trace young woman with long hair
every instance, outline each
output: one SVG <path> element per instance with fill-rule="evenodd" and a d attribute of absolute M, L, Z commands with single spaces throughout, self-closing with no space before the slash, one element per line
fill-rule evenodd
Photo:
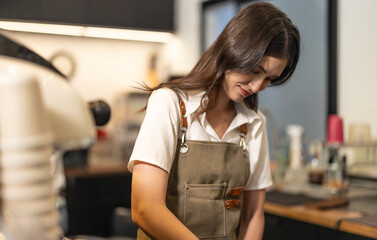
<path fill-rule="evenodd" d="M 265 190 L 272 184 L 269 161 L 265 118 L 258 108 L 258 93 L 270 86 L 283 84 L 289 79 L 295 70 L 299 58 L 300 46 L 300 38 L 299 33 L 286 14 L 271 4 L 258 1 L 249 5 L 240 11 L 228 24 L 213 44 L 203 55 L 191 72 L 185 77 L 147 89 L 153 92 L 148 102 L 145 118 L 140 130 L 128 167 L 133 174 L 132 185 L 132 216 L 135 223 L 139 226 L 138 239 L 262 239 L 264 224 L 263 204 L 265 199 Z"/>

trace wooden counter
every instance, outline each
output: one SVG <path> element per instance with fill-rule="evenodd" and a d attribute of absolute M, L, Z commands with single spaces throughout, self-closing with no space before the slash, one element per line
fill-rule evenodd
<path fill-rule="evenodd" d="M 130 173 L 127 168 L 127 166 L 125 163 L 115 162 L 108 161 L 108 162 L 89 164 L 86 166 L 74 167 L 66 168 L 65 171 L 65 175 L 67 178 L 88 177 L 110 176 L 119 175 L 129 175 Z"/>
<path fill-rule="evenodd" d="M 368 237 L 375 239 L 377 239 L 377 227 L 368 225 L 366 224 L 358 223 L 353 221 L 347 220 L 343 220 L 340 225 L 339 228 L 339 230 L 357 235 Z"/>
<path fill-rule="evenodd" d="M 347 219 L 350 219 L 360 218 L 364 216 L 359 212 L 353 211 L 343 208 L 336 208 L 328 210 L 320 210 L 308 207 L 304 205 L 299 205 L 291 206 L 276 204 L 277 203 L 266 202 L 264 206 L 265 212 L 270 214 L 287 218 L 315 225 L 338 230 L 341 231 L 370 238 L 377 239 L 377 227 L 370 226 L 365 224 L 357 223 Z"/>

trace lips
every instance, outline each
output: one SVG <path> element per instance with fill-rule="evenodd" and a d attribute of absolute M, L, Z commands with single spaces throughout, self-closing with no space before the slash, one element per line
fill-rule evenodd
<path fill-rule="evenodd" d="M 250 95 L 250 92 L 247 91 L 241 87 L 239 87 L 242 94 L 242 95 L 246 97 Z"/>

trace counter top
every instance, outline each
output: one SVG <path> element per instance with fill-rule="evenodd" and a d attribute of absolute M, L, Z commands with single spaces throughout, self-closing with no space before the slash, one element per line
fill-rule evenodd
<path fill-rule="evenodd" d="M 372 238 L 377 239 L 377 215 L 373 215 L 375 216 L 368 216 L 359 218 L 349 219 L 342 220 L 338 230 L 354 234 L 368 237 Z"/>
<path fill-rule="evenodd" d="M 267 200 L 264 206 L 265 212 L 270 214 L 292 219 L 328 228 L 335 229 L 345 232 L 370 238 L 377 239 L 377 227 L 376 222 L 377 216 L 372 216 L 374 217 L 369 219 L 363 213 L 345 208 L 346 207 L 335 208 L 324 210 L 313 208 L 306 204 L 290 205 L 286 205 L 270 202 Z"/>
<path fill-rule="evenodd" d="M 309 203 L 300 203 L 300 201 L 310 201 L 310 199 L 302 198 L 297 201 L 297 200 L 291 204 L 285 204 L 289 202 L 281 204 L 271 201 L 267 197 L 264 207 L 265 212 L 270 214 L 324 227 L 332 229 L 337 229 L 341 231 L 370 238 L 377 239 L 377 214 L 373 216 L 369 216 L 364 213 L 345 207 L 331 208 L 324 210 L 312 207 Z M 107 160 L 109 161 L 92 161 L 87 166 L 81 167 L 72 167 L 65 170 L 66 177 L 70 178 L 81 177 L 96 177 L 103 176 L 126 175 L 132 174 L 127 169 L 126 163 L 117 161 Z"/>
<path fill-rule="evenodd" d="M 84 177 L 90 177 L 109 176 L 131 174 L 128 170 L 126 164 L 121 162 L 109 161 L 107 162 L 96 163 L 94 164 L 89 164 L 86 166 L 70 167 L 65 169 L 65 175 L 67 178 Z"/>

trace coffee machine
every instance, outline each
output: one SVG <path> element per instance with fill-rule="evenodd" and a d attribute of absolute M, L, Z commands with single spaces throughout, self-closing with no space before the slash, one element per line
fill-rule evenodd
<path fill-rule="evenodd" d="M 60 217 L 56 205 L 57 196 L 54 190 L 54 180 L 53 171 L 55 167 L 50 158 L 54 152 L 80 148 L 87 148 L 96 142 L 96 125 L 105 125 L 110 117 L 110 109 L 107 104 L 102 101 L 87 103 L 82 100 L 79 95 L 69 84 L 64 75 L 49 62 L 30 49 L 15 41 L 0 34 L 0 187 L 1 208 L 0 223 L 0 238 L 15 240 L 52 240 L 61 239 L 63 234 L 59 221 Z"/>

